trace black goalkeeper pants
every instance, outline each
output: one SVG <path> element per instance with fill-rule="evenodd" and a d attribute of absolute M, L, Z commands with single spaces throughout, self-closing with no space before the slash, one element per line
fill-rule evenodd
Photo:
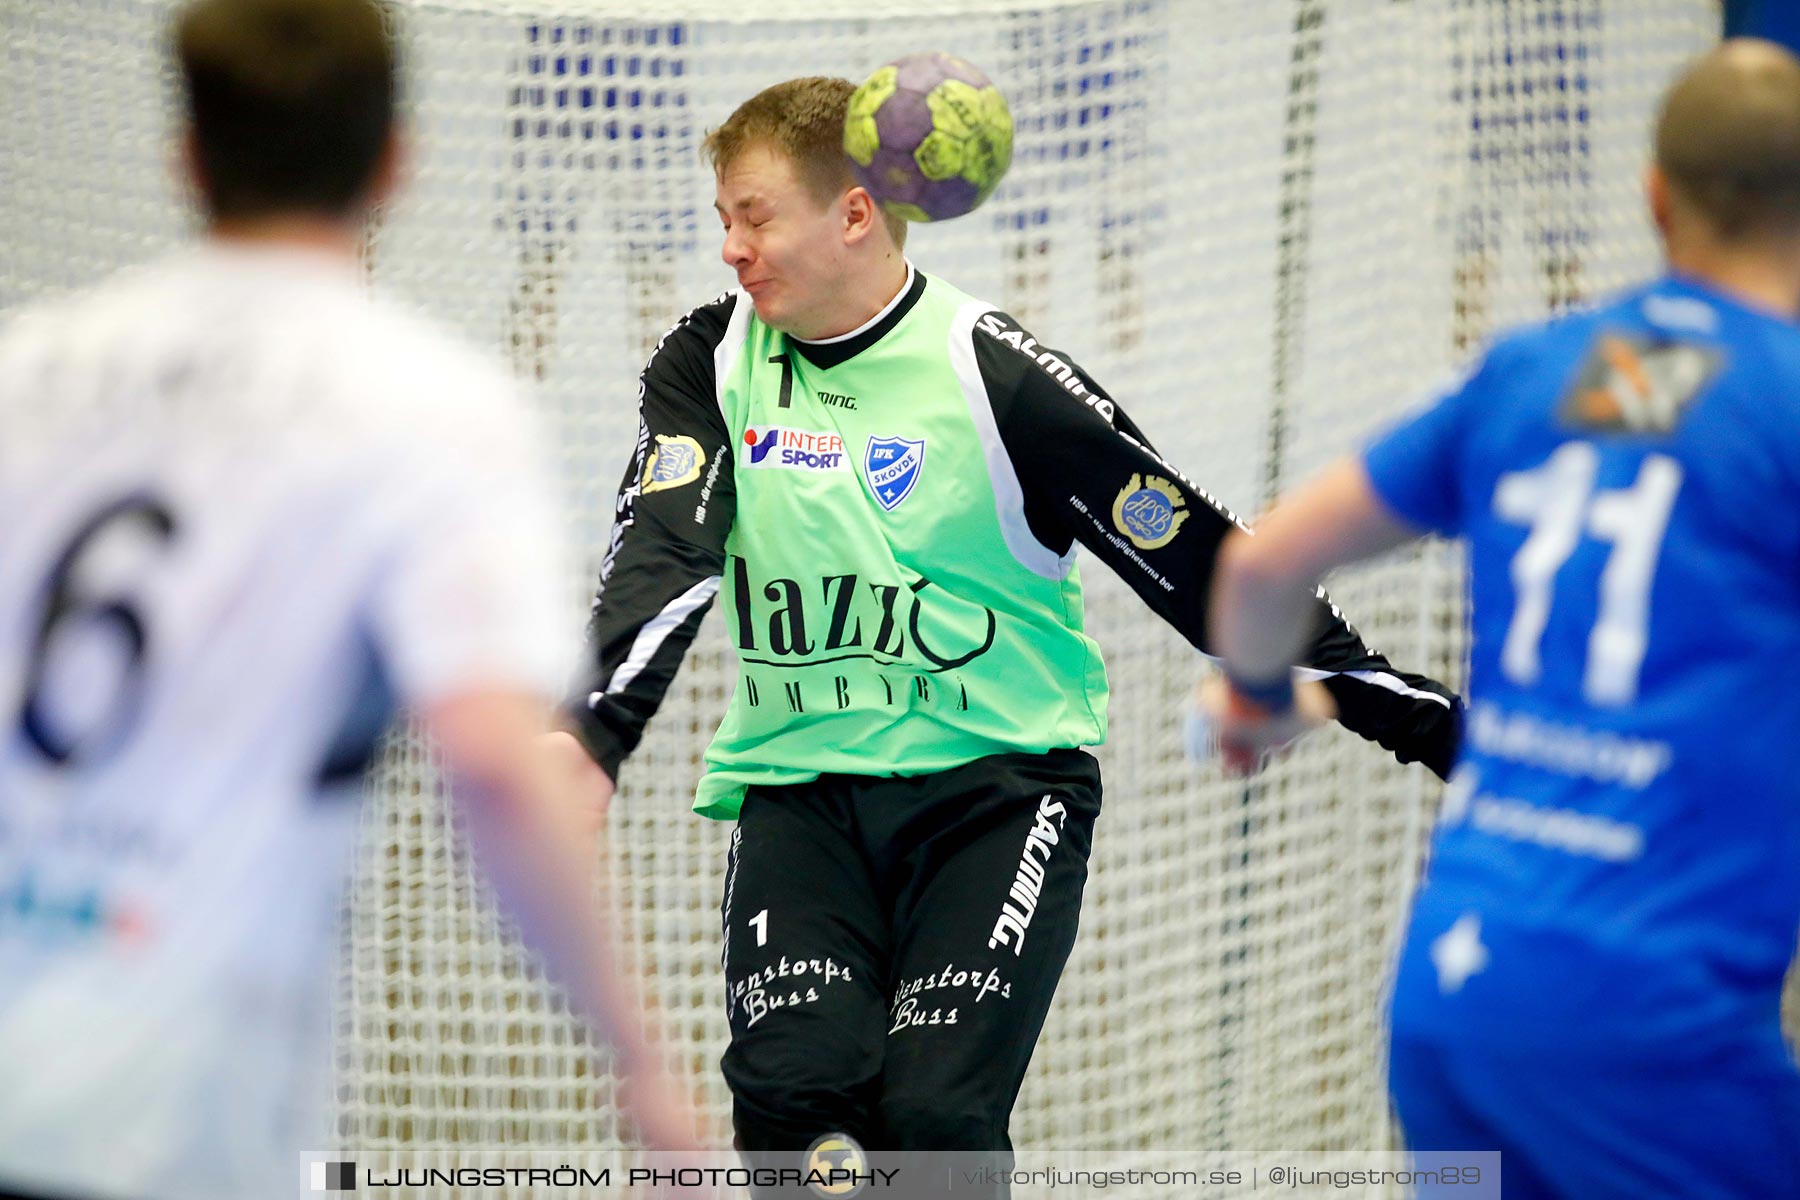
<path fill-rule="evenodd" d="M 998 755 L 938 774 L 907 778 L 828 776 L 801 786 L 749 789 L 731 847 L 723 907 L 730 1044 L 721 1066 L 733 1096 L 737 1141 L 754 1162 L 793 1166 L 825 1134 L 846 1134 L 868 1149 L 1009 1151 L 1008 1118 L 1075 936 L 1101 787 L 1097 763 L 1082 751 Z"/>

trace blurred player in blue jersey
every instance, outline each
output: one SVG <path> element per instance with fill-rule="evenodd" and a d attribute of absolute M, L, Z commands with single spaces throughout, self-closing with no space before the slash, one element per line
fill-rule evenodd
<path fill-rule="evenodd" d="M 1287 668 L 1318 578 L 1334 567 L 1397 545 L 1425 530 L 1466 536 L 1470 544 L 1473 644 L 1466 733 L 1397 973 L 1392 1003 L 1391 1089 L 1410 1143 L 1419 1150 L 1500 1149 L 1506 1197 L 1625 1198 L 1800 1198 L 1800 1078 L 1778 1022 L 1781 983 L 1800 932 L 1800 790 L 1790 762 L 1800 705 L 1800 377 L 1800 60 L 1769 41 L 1738 39 L 1704 56 L 1672 87 L 1661 112 L 1646 192 L 1670 264 L 1667 275 L 1598 307 L 1503 337 L 1451 392 L 1303 490 L 1223 551 L 1212 624 L 1230 681 L 1214 694 L 1225 742 L 1241 761 L 1301 727 Z"/>

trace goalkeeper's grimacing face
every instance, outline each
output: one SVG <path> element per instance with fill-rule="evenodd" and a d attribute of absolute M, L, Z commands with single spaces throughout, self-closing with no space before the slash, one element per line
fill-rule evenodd
<path fill-rule="evenodd" d="M 843 303 L 846 282 L 856 263 L 851 248 L 866 235 L 852 212 L 854 188 L 823 205 L 788 156 L 764 146 L 749 147 L 718 173 L 715 205 L 724 227 L 722 256 L 754 303 L 758 315 L 767 325 L 799 338 L 818 339 L 849 331 L 860 321 Z"/>

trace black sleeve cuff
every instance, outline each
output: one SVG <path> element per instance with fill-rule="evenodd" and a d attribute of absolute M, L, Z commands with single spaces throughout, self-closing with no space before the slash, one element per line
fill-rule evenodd
<path fill-rule="evenodd" d="M 623 762 L 635 747 L 638 739 L 634 737 L 629 739 L 609 726 L 601 716 L 586 705 L 585 698 L 575 698 L 565 708 L 563 714 L 566 726 L 595 762 L 617 786 Z"/>
<path fill-rule="evenodd" d="M 1339 707 L 1339 723 L 1356 734 L 1385 748 L 1402 764 L 1420 762 L 1441 779 L 1447 779 L 1454 766 L 1460 742 L 1463 707 L 1457 696 L 1414 676 L 1406 679 L 1410 686 L 1426 688 L 1445 696 L 1446 704 L 1407 697 L 1344 675 L 1334 675 L 1322 680 Z"/>

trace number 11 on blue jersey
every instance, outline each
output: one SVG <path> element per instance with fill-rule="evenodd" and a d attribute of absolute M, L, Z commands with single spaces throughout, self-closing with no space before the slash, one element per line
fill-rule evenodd
<path fill-rule="evenodd" d="M 1596 612 L 1588 640 L 1582 690 L 1585 699 L 1596 706 L 1619 707 L 1634 701 L 1646 651 L 1650 588 L 1683 474 L 1680 464 L 1664 454 L 1647 454 L 1631 487 L 1617 490 L 1595 490 L 1600 455 L 1591 441 L 1564 442 L 1539 468 L 1501 475 L 1492 500 L 1495 514 L 1509 523 L 1529 526 L 1529 536 L 1509 564 L 1515 602 L 1499 661 L 1505 677 L 1523 686 L 1535 685 L 1542 675 L 1541 646 L 1555 596 L 1556 577 L 1586 536 L 1611 545 L 1595 598 L 1582 597 Z"/>

